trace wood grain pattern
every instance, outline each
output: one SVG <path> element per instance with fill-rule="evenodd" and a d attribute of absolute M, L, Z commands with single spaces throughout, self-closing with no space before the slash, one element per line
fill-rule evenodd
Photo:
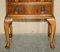
<path fill-rule="evenodd" d="M 53 0 L 8 0 L 8 2 L 51 2 Z"/>
<path fill-rule="evenodd" d="M 42 14 L 43 15 L 43 14 L 52 14 L 52 5 L 51 4 L 46 4 L 46 5 L 8 5 L 8 14 L 32 15 L 31 14 L 37 14 L 38 15 Z M 18 11 L 16 11 L 16 8 L 18 8 Z M 41 10 L 44 8 L 44 11 Z M 16 6 L 17 6 L 17 7 Z"/>
<path fill-rule="evenodd" d="M 53 39 L 55 34 L 56 26 L 56 22 L 55 18 L 53 14 L 53 0 L 6 0 L 6 13 L 7 11 L 6 16 L 4 22 L 4 27 L 6 38 L 6 44 L 5 48 L 10 48 L 10 39 L 12 36 L 12 21 L 19 21 L 24 20 L 28 21 L 26 20 L 31 21 L 44 21 L 48 22 L 48 34 L 50 35 L 48 35 L 50 39 L 50 47 L 52 48 L 56 47 L 54 45 Z"/>

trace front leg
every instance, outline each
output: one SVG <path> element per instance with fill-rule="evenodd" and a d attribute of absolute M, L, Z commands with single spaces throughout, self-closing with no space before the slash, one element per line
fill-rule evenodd
<path fill-rule="evenodd" d="M 6 44 L 5 48 L 10 48 L 10 43 L 9 32 L 9 28 L 10 22 L 13 20 L 6 18 L 4 21 L 4 27 L 6 38 Z"/>
<path fill-rule="evenodd" d="M 55 47 L 53 41 L 53 40 L 55 33 L 56 25 L 56 21 L 53 17 L 53 19 L 47 19 L 48 23 L 51 25 L 51 29 L 50 40 L 50 47 L 53 48 Z"/>
<path fill-rule="evenodd" d="M 4 27 L 6 38 L 6 44 L 5 48 L 10 48 L 10 44 L 9 33 L 9 23 L 6 21 L 4 21 Z"/>

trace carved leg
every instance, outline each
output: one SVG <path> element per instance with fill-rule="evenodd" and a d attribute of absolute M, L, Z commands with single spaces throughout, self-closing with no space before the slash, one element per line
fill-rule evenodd
<path fill-rule="evenodd" d="M 10 29 L 10 34 L 9 35 L 11 39 L 12 37 L 12 23 L 11 21 L 9 27 L 10 27 L 9 31 Z"/>
<path fill-rule="evenodd" d="M 51 48 L 55 48 L 53 41 L 54 36 L 56 27 L 56 20 L 54 19 L 47 19 L 48 23 L 51 25 L 51 29 L 50 40 L 50 46 Z"/>
<path fill-rule="evenodd" d="M 4 27 L 6 38 L 6 44 L 5 48 L 10 48 L 10 44 L 9 33 L 9 23 L 6 21 L 4 21 Z"/>
<path fill-rule="evenodd" d="M 11 21 L 11 19 L 5 19 L 4 22 L 4 27 L 6 38 L 6 44 L 5 48 L 10 48 L 10 43 L 9 32 L 9 25 Z"/>
<path fill-rule="evenodd" d="M 51 26 L 48 22 L 48 37 L 50 37 L 51 31 Z"/>

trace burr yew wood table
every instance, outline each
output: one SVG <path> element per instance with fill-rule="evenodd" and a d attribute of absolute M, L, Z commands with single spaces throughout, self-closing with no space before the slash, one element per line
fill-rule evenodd
<path fill-rule="evenodd" d="M 6 44 L 5 48 L 10 48 L 10 39 L 12 36 L 12 22 L 15 21 L 27 21 L 25 22 L 32 21 L 30 22 L 35 21 L 44 21 L 45 23 L 45 20 L 48 24 L 48 35 L 50 39 L 50 47 L 53 48 L 55 47 L 54 44 L 53 40 L 55 32 L 56 26 L 56 20 L 53 14 L 53 8 L 54 10 L 53 3 L 55 1 L 51 0 L 6 0 L 6 14 L 4 22 L 4 27 L 6 38 Z"/>

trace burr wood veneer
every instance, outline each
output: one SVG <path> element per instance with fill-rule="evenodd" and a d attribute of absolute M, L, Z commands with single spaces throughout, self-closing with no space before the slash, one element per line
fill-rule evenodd
<path fill-rule="evenodd" d="M 53 41 L 53 40 L 55 33 L 56 26 L 56 22 L 55 18 L 53 14 L 53 0 L 6 0 L 6 14 L 4 22 L 4 27 L 6 38 L 6 44 L 5 48 L 10 48 L 10 39 L 12 36 L 12 22 L 15 21 L 46 21 L 48 24 L 48 35 L 50 39 L 50 47 L 53 48 L 55 47 Z"/>

